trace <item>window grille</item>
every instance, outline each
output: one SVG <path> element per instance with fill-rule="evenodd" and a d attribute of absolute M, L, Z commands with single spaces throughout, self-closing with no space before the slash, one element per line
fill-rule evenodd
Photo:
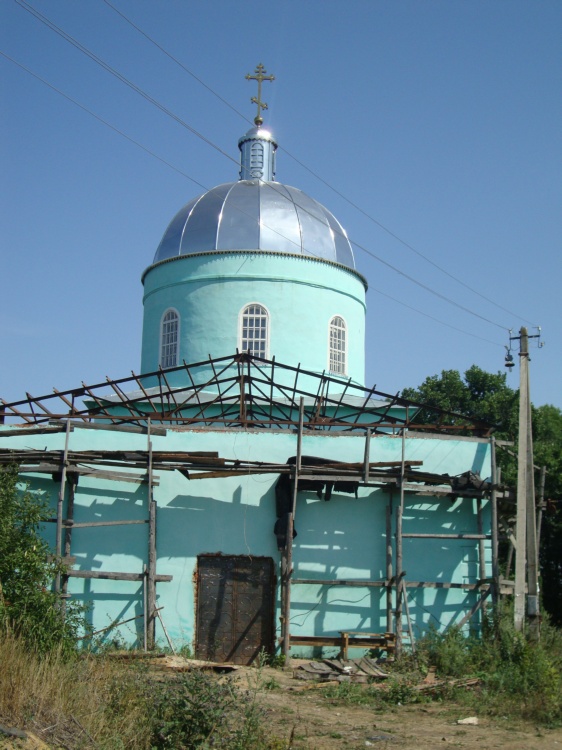
<path fill-rule="evenodd" d="M 179 318 L 178 314 L 173 310 L 168 310 L 162 319 L 161 338 L 161 351 L 160 364 L 163 369 L 171 368 L 177 366 L 178 360 Z"/>
<path fill-rule="evenodd" d="M 331 373 L 346 375 L 346 325 L 344 319 L 336 315 L 330 322 L 329 331 L 329 369 Z"/>
<path fill-rule="evenodd" d="M 258 304 L 251 304 L 244 308 L 241 315 L 241 326 L 240 347 L 242 351 L 248 352 L 254 356 L 261 358 L 267 358 L 268 352 L 268 320 L 269 316 L 267 310 L 262 306 Z"/>

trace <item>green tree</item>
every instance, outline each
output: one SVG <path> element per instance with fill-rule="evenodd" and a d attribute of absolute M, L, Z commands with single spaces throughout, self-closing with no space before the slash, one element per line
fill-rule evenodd
<path fill-rule="evenodd" d="M 512 439 L 516 436 L 517 424 L 518 392 L 510 388 L 506 383 L 506 375 L 500 372 L 495 374 L 489 373 L 474 365 L 465 372 L 464 377 L 456 370 L 442 371 L 441 375 L 430 376 L 417 388 L 407 388 L 401 393 L 405 398 L 427 404 L 428 406 L 458 413 L 478 421 L 482 420 L 496 426 L 504 439 Z M 423 422 L 433 421 L 436 415 L 429 410 L 422 410 L 417 419 Z M 456 421 L 454 417 L 444 419 L 446 423 L 452 424 Z"/>
<path fill-rule="evenodd" d="M 447 370 L 438 375 L 430 376 L 417 388 L 405 388 L 401 395 L 405 398 L 436 408 L 459 413 L 476 421 L 483 420 L 494 426 L 496 438 L 517 442 L 519 399 L 519 391 L 507 386 L 505 373 L 489 373 L 474 365 L 462 375 L 457 370 Z M 532 408 L 532 417 L 535 466 L 546 466 L 545 497 L 548 501 L 547 510 L 543 518 L 540 553 L 543 599 L 544 606 L 556 624 L 562 625 L 562 411 L 551 404 Z M 498 450 L 498 464 L 502 470 L 502 481 L 514 485 L 516 481 L 517 469 L 515 456 L 516 446 L 510 452 Z M 415 420 L 421 424 L 435 421 L 435 413 L 429 408 L 419 412 Z M 448 424 L 463 424 L 450 415 L 443 421 Z M 539 477 L 538 471 L 535 478 L 538 493 Z"/>
<path fill-rule="evenodd" d="M 50 554 L 49 546 L 41 535 L 42 525 L 49 516 L 48 505 L 40 496 L 18 487 L 18 471 L 16 465 L 0 469 L 0 624 L 11 629 L 23 638 L 33 650 L 44 653 L 57 646 L 69 652 L 74 649 L 78 630 L 82 624 L 82 608 L 71 602 L 66 603 L 66 617 L 62 616 L 62 597 L 52 590 L 53 579 L 61 570 Z"/>
<path fill-rule="evenodd" d="M 544 405 L 533 410 L 534 460 L 536 466 L 546 466 L 545 487 L 546 510 L 543 519 L 541 534 L 541 547 L 540 551 L 543 600 L 555 623 L 562 626 L 562 411 L 551 405 Z"/>

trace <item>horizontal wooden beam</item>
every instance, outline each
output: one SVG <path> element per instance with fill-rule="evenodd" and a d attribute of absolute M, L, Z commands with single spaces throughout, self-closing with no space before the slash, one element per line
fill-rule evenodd
<path fill-rule="evenodd" d="M 145 577 L 145 573 L 133 573 L 102 571 L 76 570 L 68 570 L 65 574 L 72 578 L 93 579 L 115 580 L 132 581 L 142 581 Z M 155 578 L 156 582 L 172 582 L 173 576 L 169 575 L 156 575 Z"/>
<path fill-rule="evenodd" d="M 347 646 L 352 647 L 368 648 L 378 646 L 387 650 L 394 650 L 394 634 L 387 635 L 383 634 L 374 635 L 366 634 L 363 636 L 349 636 L 347 640 Z M 295 645 L 308 646 L 335 646 L 343 648 L 344 642 L 342 635 L 314 636 L 300 636 L 290 635 L 290 642 L 291 646 Z"/>
<path fill-rule="evenodd" d="M 43 427 L 31 426 L 28 427 L 24 426 L 16 428 L 0 430 L 0 437 L 11 437 L 18 436 L 16 437 L 42 434 L 54 434 L 64 432 L 66 431 L 66 424 L 61 424 L 56 426 Z M 72 424 L 70 427 L 70 432 L 74 431 Z"/>
<path fill-rule="evenodd" d="M 79 422 L 71 423 L 71 428 L 75 428 L 91 430 L 108 430 L 112 431 L 133 433 L 140 434 L 147 434 L 148 431 L 146 426 L 141 426 L 121 424 L 113 424 L 108 420 L 117 418 L 113 416 L 103 422 Z M 167 431 L 166 428 L 158 427 L 151 424 L 150 435 L 166 436 Z M 65 425 L 65 422 L 52 421 L 49 423 L 57 426 L 61 424 Z M 103 420 L 103 415 L 97 415 L 96 419 Z M 141 419 L 141 417 L 135 417 L 135 419 Z"/>
<path fill-rule="evenodd" d="M 291 579 L 291 584 L 319 585 L 334 586 L 367 587 L 375 587 L 382 588 L 394 585 L 395 579 L 389 581 L 385 580 L 372 581 L 352 580 L 334 579 L 330 580 L 312 579 Z M 403 585 L 409 588 L 425 588 L 454 589 L 477 590 L 489 586 L 488 582 L 484 581 L 475 584 L 448 582 L 414 581 L 404 580 Z"/>
<path fill-rule="evenodd" d="M 491 539 L 491 535 L 463 533 L 459 534 L 441 534 L 419 533 L 403 533 L 401 537 L 406 538 L 433 539 L 466 539 L 477 540 L 484 539 L 482 540 Z"/>
<path fill-rule="evenodd" d="M 104 521 L 94 522 L 83 522 L 63 521 L 63 527 L 76 529 L 77 528 L 105 527 L 110 526 L 132 525 L 143 524 L 148 524 L 148 519 L 138 519 L 133 520 Z"/>
<path fill-rule="evenodd" d="M 336 579 L 329 580 L 309 579 L 294 579 L 290 579 L 291 584 L 319 585 L 336 586 L 365 587 L 384 587 L 388 585 L 388 582 L 383 580 L 377 581 L 350 580 Z"/>
<path fill-rule="evenodd" d="M 91 477 L 113 481 L 120 481 L 141 484 L 148 482 L 148 475 L 144 474 L 140 475 L 131 473 L 98 469 L 92 469 L 75 465 L 74 466 L 70 460 L 67 464 L 67 472 L 73 473 L 85 477 Z M 29 456 L 25 456 L 20 464 L 19 469 L 20 473 L 58 474 L 61 470 L 61 463 L 29 463 Z M 153 479 L 153 485 L 158 486 L 159 482 L 158 479 Z M 13 459 L 17 464 L 19 456 L 14 456 Z M 84 457 L 83 461 L 89 460 Z"/>
<path fill-rule="evenodd" d="M 83 528 L 98 527 L 115 526 L 128 525 L 147 524 L 149 519 L 135 519 L 133 520 L 98 521 L 94 522 L 76 522 L 69 520 L 63 520 L 61 525 L 65 528 Z M 47 522 L 54 523 L 58 522 L 56 518 L 45 519 Z"/>

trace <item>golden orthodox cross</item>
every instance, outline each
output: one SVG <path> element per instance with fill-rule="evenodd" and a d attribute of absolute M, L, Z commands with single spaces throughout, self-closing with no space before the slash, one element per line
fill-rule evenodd
<path fill-rule="evenodd" d="M 261 116 L 261 110 L 269 109 L 266 103 L 261 101 L 261 87 L 263 81 L 271 81 L 275 80 L 275 76 L 271 75 L 265 75 L 267 72 L 261 63 L 256 66 L 255 75 L 246 74 L 246 80 L 256 80 L 258 83 L 258 93 L 257 97 L 252 97 L 251 102 L 257 104 L 257 115 L 254 119 L 255 125 L 259 128 L 263 123 L 263 119 Z"/>

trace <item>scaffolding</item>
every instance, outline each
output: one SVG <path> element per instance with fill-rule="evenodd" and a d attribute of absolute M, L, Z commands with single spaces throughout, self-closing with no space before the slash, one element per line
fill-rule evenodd
<path fill-rule="evenodd" d="M 388 433 L 389 429 L 416 428 L 434 432 L 489 435 L 493 429 L 491 424 L 430 406 L 431 423 L 418 425 L 396 412 L 407 407 L 410 415 L 415 416 L 421 409 L 428 410 L 426 405 L 372 388 L 368 389 L 344 378 L 324 372 L 317 373 L 245 353 L 238 352 L 233 355 L 170 368 L 114 380 L 107 377 L 104 382 L 63 391 L 53 388 L 53 393 L 38 397 L 27 393 L 25 399 L 9 403 L 0 398 L 0 425 L 16 420 L 35 425 L 45 425 L 56 419 L 79 419 L 86 422 L 101 420 L 109 423 L 145 426 L 150 418 L 152 424 L 182 427 L 268 428 L 295 429 L 299 422 L 300 400 L 303 399 L 303 423 L 308 429 L 352 431 L 369 427 L 373 434 Z M 183 385 L 171 385 L 181 380 Z"/>
<path fill-rule="evenodd" d="M 178 471 L 189 480 L 262 474 L 289 475 L 292 499 L 286 545 L 281 551 L 281 625 L 279 645 L 287 657 L 292 645 L 331 645 L 339 643 L 344 654 L 350 646 L 379 647 L 400 654 L 405 632 L 414 646 L 407 592 L 416 588 L 457 588 L 479 592 L 476 602 L 457 624 L 462 626 L 491 599 L 496 604 L 502 589 L 498 560 L 498 500 L 510 494 L 499 483 L 495 466 L 495 442 L 490 425 L 437 409 L 433 424 L 416 425 L 416 414 L 426 406 L 372 389 L 365 389 L 331 375 L 319 374 L 238 353 L 233 356 L 117 380 L 51 394 L 3 404 L 1 437 L 30 434 L 64 433 L 64 447 L 60 450 L 0 449 L 0 464 L 17 463 L 22 474 L 49 474 L 60 483 L 56 513 L 56 553 L 66 567 L 54 584 L 63 597 L 68 597 L 69 578 L 97 578 L 143 582 L 143 628 L 145 649 L 154 647 L 156 618 L 161 618 L 156 602 L 156 586 L 173 580 L 171 576 L 157 574 L 156 534 L 157 507 L 153 492 L 162 471 Z M 359 487 L 384 489 L 388 497 L 386 509 L 386 576 L 381 580 L 328 580 L 295 578 L 293 562 L 293 530 L 300 484 L 309 480 L 328 483 L 351 482 Z M 322 586 L 375 587 L 386 589 L 386 633 L 340 632 L 340 636 L 291 636 L 291 587 L 307 584 Z M 283 429 L 295 435 L 297 454 L 285 464 L 227 458 L 215 452 L 154 451 L 153 436 L 182 430 Z M 445 440 L 470 435 L 491 444 L 492 478 L 480 487 L 456 488 L 454 477 L 423 471 L 420 461 L 408 460 L 407 440 L 424 430 Z M 146 564 L 140 572 L 73 570 L 72 543 L 73 528 L 136 524 L 148 526 Z M 402 541 L 408 538 L 478 541 L 478 579 L 472 583 L 407 580 Z M 81 476 L 147 484 L 147 518 L 77 523 L 74 519 L 74 491 Z M 402 527 L 404 500 L 409 495 L 476 500 L 475 528 L 456 534 L 405 533 Z M 316 466 L 305 463 L 302 454 L 303 437 L 327 430 L 334 435 L 363 434 L 364 442 L 363 461 L 355 463 L 328 461 Z M 70 436 L 75 429 L 128 432 L 146 435 L 146 450 L 72 450 Z M 372 436 L 391 434 L 401 440 L 400 461 L 370 462 Z M 491 529 L 484 533 L 481 504 L 485 498 L 491 502 Z M 174 372 L 184 373 L 188 387 L 172 387 L 169 381 Z M 491 571 L 486 570 L 485 543 L 491 545 Z M 285 386 L 287 373 L 294 375 L 292 387 Z M 5 419 L 24 421 L 17 426 L 5 423 Z M 212 377 L 201 377 L 211 369 Z"/>

